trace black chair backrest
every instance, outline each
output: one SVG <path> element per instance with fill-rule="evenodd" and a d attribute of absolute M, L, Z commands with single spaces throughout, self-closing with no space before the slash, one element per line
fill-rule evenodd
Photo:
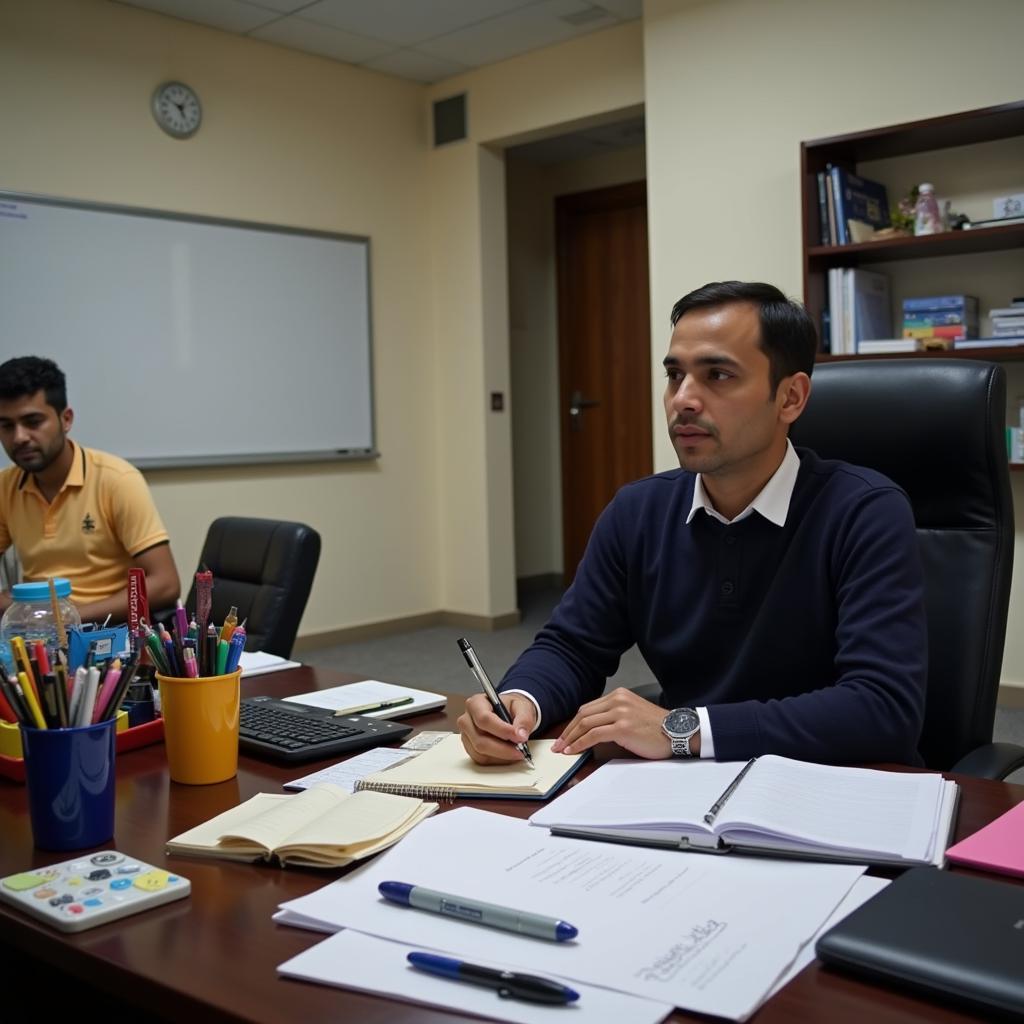
<path fill-rule="evenodd" d="M 232 605 L 237 606 L 239 621 L 246 618 L 246 650 L 260 650 L 283 657 L 289 657 L 312 584 L 320 553 L 321 541 L 317 531 L 302 523 L 240 517 L 223 517 L 215 520 L 209 528 L 199 563 L 214 573 L 212 613 L 215 623 L 221 623 Z M 187 602 L 187 608 L 195 608 L 195 587 L 194 581 Z"/>
<path fill-rule="evenodd" d="M 930 357 L 821 364 L 814 369 L 809 405 L 789 433 L 794 445 L 811 448 L 821 456 L 870 467 L 888 476 L 908 493 L 913 509 L 925 575 L 929 649 L 927 706 L 920 750 L 928 767 L 946 769 L 970 751 L 991 741 L 1005 638 L 1013 556 L 1014 525 L 1005 436 L 1005 376 L 1002 366 L 979 361 Z"/>

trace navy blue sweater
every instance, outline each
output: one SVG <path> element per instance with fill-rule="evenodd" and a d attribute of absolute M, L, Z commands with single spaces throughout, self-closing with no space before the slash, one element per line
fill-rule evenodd
<path fill-rule="evenodd" d="M 622 487 L 596 524 L 574 582 L 539 635 L 504 677 L 500 689 L 524 689 L 538 700 L 546 726 L 571 717 L 581 704 L 599 697 L 625 651 L 635 642 L 661 685 L 664 707 L 707 705 L 717 760 L 734 760 L 769 753 L 826 763 L 889 761 L 920 765 L 917 746 L 923 717 L 927 650 L 922 575 L 912 513 L 906 494 L 881 474 L 797 449 L 801 462 L 785 526 L 779 528 L 755 513 L 728 527 L 699 511 L 688 526 L 695 476 L 676 469 Z"/>

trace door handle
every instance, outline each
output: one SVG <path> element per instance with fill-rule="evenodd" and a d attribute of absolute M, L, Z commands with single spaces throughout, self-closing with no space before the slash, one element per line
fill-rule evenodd
<path fill-rule="evenodd" d="M 581 429 L 582 425 L 582 413 L 584 409 L 597 406 L 601 403 L 598 400 L 586 399 L 580 390 L 576 389 L 571 392 L 569 408 L 570 424 L 572 430 L 577 431 Z"/>

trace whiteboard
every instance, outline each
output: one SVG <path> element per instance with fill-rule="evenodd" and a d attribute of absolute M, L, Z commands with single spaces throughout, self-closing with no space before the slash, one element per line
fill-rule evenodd
<path fill-rule="evenodd" d="M 375 457 L 368 238 L 0 192 L 0 361 L 20 354 L 52 357 L 67 375 L 69 405 L 75 412 L 74 435 L 85 445 L 114 453 L 142 467 Z"/>

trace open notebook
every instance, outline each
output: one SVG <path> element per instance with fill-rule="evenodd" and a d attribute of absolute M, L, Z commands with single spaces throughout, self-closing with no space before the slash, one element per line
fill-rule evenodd
<path fill-rule="evenodd" d="M 888 772 L 859 768 L 824 766 L 767 754 L 748 763 L 703 761 L 673 762 L 612 762 L 530 817 L 530 823 L 550 828 L 554 834 L 707 852 L 735 851 L 855 863 L 900 865 L 941 864 L 953 823 L 958 787 L 937 774 Z"/>
<path fill-rule="evenodd" d="M 351 795 L 338 787 L 323 783 L 296 795 L 261 794 L 167 841 L 166 853 L 246 861 L 267 860 L 312 867 L 340 867 L 389 847 L 425 818 L 437 810 L 437 804 L 406 797 L 370 792 Z"/>
<path fill-rule="evenodd" d="M 431 799 L 451 799 L 457 797 L 490 797 L 544 799 L 557 790 L 587 757 L 589 752 L 578 755 L 555 754 L 551 751 L 553 740 L 537 740 L 528 742 L 534 762 L 533 769 L 524 762 L 508 765 L 484 766 L 474 763 L 466 752 L 459 734 L 452 734 L 414 758 L 386 770 L 369 775 L 357 784 L 357 789 L 411 795 Z"/>

